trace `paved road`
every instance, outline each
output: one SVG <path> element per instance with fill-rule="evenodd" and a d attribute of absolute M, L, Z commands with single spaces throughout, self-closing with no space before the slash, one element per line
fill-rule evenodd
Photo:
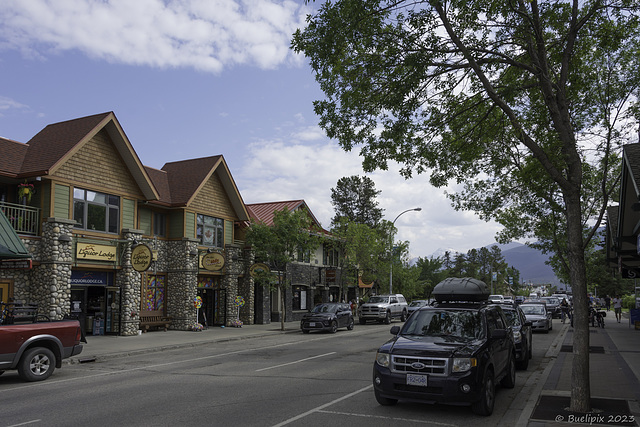
<path fill-rule="evenodd" d="M 336 334 L 287 334 L 121 357 L 96 362 L 64 366 L 50 379 L 41 383 L 22 383 L 13 372 L 0 376 L 1 426 L 23 425 L 64 426 L 79 424 L 90 426 L 128 425 L 133 426 L 202 426 L 299 426 L 322 425 L 357 427 L 386 426 L 393 424 L 412 426 L 480 426 L 515 425 L 521 411 L 517 409 L 528 396 L 526 385 L 540 373 L 545 354 L 558 334 L 558 326 L 550 334 L 534 334 L 534 357 L 527 371 L 518 371 L 516 388 L 498 390 L 494 414 L 487 418 L 475 416 L 468 408 L 401 403 L 390 408 L 376 404 L 371 385 L 371 370 L 377 347 L 390 337 L 388 325 L 357 325 L 354 331 L 341 330 Z"/>

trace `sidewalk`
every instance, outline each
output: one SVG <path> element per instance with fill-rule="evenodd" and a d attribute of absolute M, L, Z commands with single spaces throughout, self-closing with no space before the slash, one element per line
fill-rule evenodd
<path fill-rule="evenodd" d="M 530 427 L 542 427 L 576 425 L 609 425 L 640 426 L 640 331 L 629 325 L 628 315 L 623 317 L 621 323 L 616 323 L 614 311 L 609 311 L 605 320 L 605 329 L 590 327 L 590 381 L 593 413 L 587 414 L 573 414 L 567 411 L 570 401 L 571 391 L 573 328 L 568 324 L 555 324 L 562 328 L 559 337 L 544 358 L 549 360 L 527 405 L 524 409 L 518 425 Z"/>
<path fill-rule="evenodd" d="M 568 324 L 555 323 L 554 328 L 561 328 L 558 336 L 547 352 L 539 371 L 532 374 L 518 396 L 524 398 L 514 401 L 509 410 L 518 420 L 517 427 L 549 427 L 573 425 L 603 425 L 640 426 L 640 331 L 629 325 L 629 319 L 623 315 L 622 323 L 616 323 L 614 312 L 609 311 L 605 320 L 605 329 L 590 327 L 590 373 L 593 414 L 584 415 L 581 419 L 565 410 L 569 405 L 571 386 L 573 328 Z M 88 336 L 82 353 L 70 359 L 70 363 L 86 363 L 108 358 L 179 348 L 187 348 L 211 343 L 255 338 L 286 333 L 299 333 L 298 322 L 285 323 L 285 331 L 280 330 L 280 322 L 263 325 L 246 325 L 240 328 L 211 327 L 200 332 L 172 331 L 154 331 L 135 336 Z"/>

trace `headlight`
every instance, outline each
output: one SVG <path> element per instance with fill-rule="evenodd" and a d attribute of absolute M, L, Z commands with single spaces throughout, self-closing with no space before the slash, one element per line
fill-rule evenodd
<path fill-rule="evenodd" d="M 520 343 L 522 339 L 522 335 L 520 331 L 514 331 L 513 334 L 515 343 Z"/>
<path fill-rule="evenodd" d="M 452 372 L 465 372 L 469 370 L 473 367 L 477 366 L 477 358 L 453 358 Z"/>
<path fill-rule="evenodd" d="M 388 368 L 390 364 L 390 355 L 389 353 L 385 353 L 377 352 L 376 357 L 376 363 L 381 366 L 384 367 Z"/>

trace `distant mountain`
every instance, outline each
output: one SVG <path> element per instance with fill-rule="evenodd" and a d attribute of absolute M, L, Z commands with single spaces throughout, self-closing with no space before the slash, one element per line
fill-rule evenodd
<path fill-rule="evenodd" d="M 501 245 L 496 243 L 486 246 L 489 247 L 496 245 L 500 248 L 505 261 L 520 272 L 520 281 L 532 284 L 550 284 L 555 286 L 565 288 L 558 279 L 550 266 L 545 263 L 550 257 L 537 250 L 516 242 L 513 242 L 506 245 Z"/>
<path fill-rule="evenodd" d="M 494 246 L 498 246 L 501 250 L 503 256 L 508 265 L 513 267 L 519 271 L 521 281 L 530 284 L 550 284 L 556 286 L 560 289 L 564 289 L 564 286 L 555 275 L 551 267 L 545 263 L 550 258 L 537 250 L 520 243 L 513 242 L 505 245 L 496 243 L 484 246 L 488 248 Z M 448 250 L 453 256 L 458 252 L 452 249 L 444 249 L 440 248 L 428 258 L 442 257 Z"/>

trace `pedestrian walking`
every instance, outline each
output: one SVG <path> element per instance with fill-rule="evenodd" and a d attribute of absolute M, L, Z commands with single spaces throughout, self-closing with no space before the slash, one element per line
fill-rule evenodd
<path fill-rule="evenodd" d="M 618 323 L 622 322 L 621 321 L 621 315 L 622 301 L 620 297 L 620 295 L 616 295 L 616 297 L 612 300 L 615 314 Z"/>
<path fill-rule="evenodd" d="M 611 299 L 607 294 L 604 299 L 605 299 L 605 304 L 607 312 L 608 311 L 610 311 L 611 303 Z"/>

